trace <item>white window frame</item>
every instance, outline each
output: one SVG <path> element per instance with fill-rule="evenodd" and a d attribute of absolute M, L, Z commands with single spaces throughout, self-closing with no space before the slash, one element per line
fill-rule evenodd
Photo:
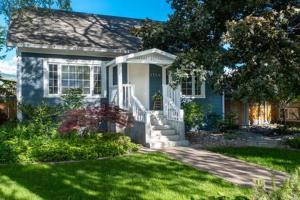
<path fill-rule="evenodd" d="M 200 95 L 196 95 L 195 93 L 196 91 L 196 87 L 195 89 L 196 84 L 195 75 L 192 75 L 192 95 L 184 95 L 182 92 L 182 87 L 181 89 L 182 84 L 180 84 L 181 92 L 181 96 L 184 98 L 206 98 L 206 85 L 205 81 L 202 82 L 201 89 L 201 93 Z"/>
<path fill-rule="evenodd" d="M 90 67 L 90 94 L 86 95 L 83 95 L 87 98 L 105 98 L 107 93 L 106 88 L 106 71 L 104 66 L 105 62 L 101 61 L 78 60 L 68 59 L 54 59 L 50 58 L 48 59 L 44 59 L 43 65 L 43 69 L 44 91 L 44 97 L 47 98 L 58 98 L 62 96 L 62 65 L 79 65 L 86 66 Z M 58 94 L 49 94 L 49 66 L 50 64 L 57 65 L 58 69 Z M 100 67 L 101 69 L 101 95 L 93 95 L 94 85 L 94 67 Z"/>

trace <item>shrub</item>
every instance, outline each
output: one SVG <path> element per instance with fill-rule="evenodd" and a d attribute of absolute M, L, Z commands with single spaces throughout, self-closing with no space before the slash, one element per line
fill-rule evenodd
<path fill-rule="evenodd" d="M 60 137 L 49 138 L 42 136 L 27 139 L 16 137 L 9 137 L 5 140 L 0 141 L 0 163 L 13 163 L 36 162 L 64 161 L 73 160 L 87 160 L 120 155 L 130 152 L 138 151 L 138 145 L 132 143 L 129 137 L 122 135 L 124 134 L 111 133 L 101 134 L 99 133 L 91 136 L 81 137 L 74 135 L 70 138 Z"/>
<path fill-rule="evenodd" d="M 214 113 L 209 113 L 207 116 L 206 124 L 208 128 L 209 127 L 211 129 L 215 130 L 219 130 L 220 126 L 221 125 L 223 121 L 222 116 L 218 115 L 220 114 Z"/>
<path fill-rule="evenodd" d="M 0 110 L 0 125 L 5 123 L 8 119 L 8 117 L 6 113 L 2 110 Z"/>
<path fill-rule="evenodd" d="M 40 135 L 46 135 L 50 136 L 54 131 L 57 127 L 57 124 L 61 114 L 61 107 L 59 106 L 50 106 L 44 102 L 40 104 L 35 106 L 34 105 L 26 104 L 20 105 L 20 108 L 22 112 L 25 116 L 23 117 L 25 118 L 23 124 L 27 124 L 28 134 L 32 137 Z"/>
<path fill-rule="evenodd" d="M 253 200 L 295 200 L 299 199 L 300 195 L 300 179 L 299 172 L 300 174 L 300 169 L 299 169 L 289 177 L 289 179 L 285 182 L 281 188 L 276 188 L 274 185 L 271 190 L 267 190 L 263 181 L 257 181 L 254 191 L 253 198 Z"/>
<path fill-rule="evenodd" d="M 292 139 L 287 140 L 286 144 L 287 142 L 287 146 L 288 145 L 293 148 L 300 149 L 300 136 L 298 136 Z"/>
<path fill-rule="evenodd" d="M 72 89 L 67 89 L 66 94 L 62 96 L 63 106 L 64 110 L 70 110 L 82 108 L 84 105 L 84 98 L 82 89 L 78 88 L 70 88 Z"/>
<path fill-rule="evenodd" d="M 236 123 L 237 117 L 236 113 L 231 112 L 225 115 L 225 118 L 222 123 L 221 121 L 219 128 L 221 132 L 222 131 L 226 132 L 230 130 L 235 130 L 239 128 L 239 125 Z"/>
<path fill-rule="evenodd" d="M 184 118 L 186 125 L 188 129 L 192 129 L 192 128 L 197 130 L 201 129 L 204 125 L 205 121 L 205 113 L 204 108 L 199 104 L 194 102 L 190 102 L 185 104 L 184 103 L 183 109 L 184 107 Z"/>
<path fill-rule="evenodd" d="M 300 128 L 294 126 L 284 125 L 279 125 L 277 128 L 272 131 L 273 134 L 278 135 L 291 135 L 297 133 L 299 133 L 300 132 Z"/>
<path fill-rule="evenodd" d="M 132 117 L 127 111 L 123 110 L 118 107 L 114 106 L 104 105 L 100 107 L 90 107 L 72 110 L 66 112 L 63 119 L 62 123 L 59 128 L 59 132 L 64 134 L 69 133 L 75 131 L 80 131 L 84 130 L 83 133 L 87 133 L 96 132 L 98 129 L 100 124 L 104 121 L 115 123 L 123 127 L 130 127 L 132 124 Z"/>

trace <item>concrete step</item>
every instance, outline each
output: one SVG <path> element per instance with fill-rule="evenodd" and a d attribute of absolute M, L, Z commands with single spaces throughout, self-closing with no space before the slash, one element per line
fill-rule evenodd
<path fill-rule="evenodd" d="M 165 124 L 163 125 L 152 125 L 151 129 L 152 127 L 152 130 L 169 130 L 173 128 L 169 125 Z"/>
<path fill-rule="evenodd" d="M 167 121 L 152 121 L 151 119 L 151 125 L 155 126 L 159 126 L 168 125 Z"/>
<path fill-rule="evenodd" d="M 169 129 L 165 130 L 151 130 L 151 135 L 154 136 L 165 135 L 163 136 L 176 135 L 176 131 L 172 129 Z"/>
<path fill-rule="evenodd" d="M 164 141 L 176 141 L 180 140 L 180 136 L 178 135 L 153 135 L 152 137 L 151 135 L 150 141 L 161 141 L 159 142 Z"/>
<path fill-rule="evenodd" d="M 151 111 L 151 114 L 155 116 L 159 115 L 163 115 L 163 111 Z"/>
<path fill-rule="evenodd" d="M 157 141 L 149 142 L 147 145 L 149 148 L 158 149 L 170 147 L 183 146 L 189 146 L 189 142 L 186 140 L 181 140 L 179 141 L 171 141 L 165 142 Z"/>

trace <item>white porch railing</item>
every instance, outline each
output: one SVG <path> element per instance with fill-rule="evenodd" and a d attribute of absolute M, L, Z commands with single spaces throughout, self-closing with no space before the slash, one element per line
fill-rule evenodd
<path fill-rule="evenodd" d="M 134 85 L 128 84 L 124 84 L 122 85 L 123 93 L 122 106 L 121 106 L 123 109 L 130 110 L 132 106 L 132 99 L 131 99 L 134 95 L 134 90 L 135 92 Z"/>
<path fill-rule="evenodd" d="M 143 105 L 135 95 L 134 92 L 134 85 L 128 84 L 122 84 L 122 97 L 120 97 L 120 93 L 117 86 L 111 87 L 111 98 L 110 102 L 114 105 L 118 105 L 121 108 L 132 112 L 133 116 L 136 121 L 145 122 L 147 121 L 147 116 L 148 112 Z M 183 111 L 181 108 L 181 97 L 180 88 L 174 89 L 168 85 L 163 85 L 163 113 L 167 118 L 169 120 L 179 121 L 183 121 Z"/>
<path fill-rule="evenodd" d="M 118 91 L 118 86 L 114 86 L 110 88 L 110 97 L 109 102 L 113 105 L 118 105 L 119 92 Z"/>
<path fill-rule="evenodd" d="M 175 89 L 174 89 L 168 85 L 163 85 L 163 110 L 164 116 L 166 116 L 168 120 L 183 121 L 183 111 L 181 108 L 181 95 L 180 88 L 178 87 Z"/>
<path fill-rule="evenodd" d="M 134 117 L 136 121 L 145 122 L 146 122 L 146 117 L 147 119 L 146 114 L 147 112 L 145 108 L 138 99 L 134 96 L 131 97 L 132 102 L 130 103 L 132 103 L 132 107 L 131 109 L 133 116 Z"/>
<path fill-rule="evenodd" d="M 135 95 L 134 92 L 134 85 L 128 84 L 123 84 L 122 87 L 122 97 L 120 97 L 119 93 L 118 88 L 117 86 L 112 87 L 111 90 L 111 96 L 110 103 L 113 105 L 117 105 L 121 108 L 132 112 L 133 116 L 136 121 L 145 122 L 147 122 L 149 117 L 147 111 L 143 105 Z M 119 98 L 121 98 L 121 104 L 119 106 Z"/>

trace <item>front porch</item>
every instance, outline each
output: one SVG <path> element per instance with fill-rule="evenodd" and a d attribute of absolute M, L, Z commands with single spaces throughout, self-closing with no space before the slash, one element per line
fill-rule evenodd
<path fill-rule="evenodd" d="M 174 61 L 176 57 L 174 55 L 155 49 L 145 51 L 125 56 L 118 57 L 106 65 L 108 73 L 108 95 L 109 103 L 131 112 L 134 118 L 134 127 L 124 131 L 135 141 L 150 147 L 156 147 L 158 148 L 170 146 L 187 145 L 188 143 L 184 139 L 184 128 L 183 111 L 181 108 L 181 92 L 180 87 L 174 89 L 168 85 L 168 68 Z M 154 98 L 160 95 L 160 98 Z"/>

